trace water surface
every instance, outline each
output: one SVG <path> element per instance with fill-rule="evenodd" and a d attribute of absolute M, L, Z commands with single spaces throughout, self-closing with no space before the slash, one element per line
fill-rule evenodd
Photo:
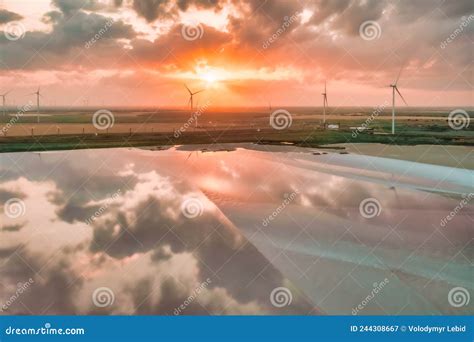
<path fill-rule="evenodd" d="M 267 146 L 239 145 L 221 147 L 221 151 L 201 151 L 188 147 L 171 147 L 167 150 L 125 149 L 85 150 L 59 152 L 2 154 L 0 191 L 2 206 L 0 236 L 0 303 L 10 302 L 3 314 L 177 314 L 176 309 L 186 302 L 179 314 L 349 314 L 364 301 L 360 314 L 472 314 L 472 304 L 456 309 L 448 303 L 448 292 L 457 285 L 473 291 L 472 260 L 473 204 L 464 205 L 445 225 L 441 223 L 473 189 L 473 172 L 468 170 L 373 157 L 332 153 L 313 155 L 313 150 L 289 148 L 273 151 Z M 97 306 L 92 299 L 95 290 L 104 287 L 111 289 L 114 301 L 105 307 Z M 376 199 L 380 205 L 378 215 L 371 218 L 361 216 L 360 203 L 366 199 Z M 24 203 L 24 215 L 14 218 L 5 215 L 6 203 L 12 197 Z M 272 290 L 285 287 L 291 294 L 291 302 L 281 307 L 271 302 Z M 10 301 L 20 284 L 30 279 L 34 281 L 16 300 Z M 367 301 L 367 297 L 382 281 L 384 285 L 374 298 Z"/>

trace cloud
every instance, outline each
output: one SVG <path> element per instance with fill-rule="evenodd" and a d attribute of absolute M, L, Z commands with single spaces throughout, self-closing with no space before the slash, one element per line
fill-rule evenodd
<path fill-rule="evenodd" d="M 18 198 L 23 199 L 27 197 L 28 196 L 24 193 L 20 191 L 12 191 L 4 189 L 0 189 L 0 201 L 1 203 L 5 203 L 7 201 L 12 198 Z"/>
<path fill-rule="evenodd" d="M 276 310 L 270 303 L 268 297 L 272 289 L 287 281 L 211 202 L 190 185 L 166 175 L 168 168 L 142 159 L 136 150 L 124 151 L 128 156 L 112 157 L 109 150 L 97 150 L 92 154 L 82 151 L 73 151 L 67 159 L 60 154 L 45 154 L 40 161 L 33 153 L 18 161 L 8 184 L 22 192 L 23 186 L 33 190 L 27 204 L 29 208 L 41 208 L 40 212 L 29 209 L 25 214 L 26 221 L 21 229 L 0 229 L 0 239 L 8 245 L 0 250 L 3 286 L 0 290 L 0 303 L 5 302 L 16 290 L 16 284 L 32 278 L 34 282 L 8 310 L 9 314 L 171 314 L 209 277 L 213 282 L 184 310 L 183 314 L 293 314 L 310 312 L 312 305 L 304 298 L 295 294 L 294 303 L 291 307 Z M 189 195 L 203 200 L 204 208 L 202 215 L 191 220 L 181 214 L 181 204 Z M 91 302 L 95 288 L 109 286 L 115 294 L 115 304 L 106 308 L 98 308 Z M 105 207 L 100 216 L 88 226 L 83 221 L 92 208 Z M 99 165 L 99 161 L 107 164 L 92 174 L 86 173 L 81 165 Z M 21 177 L 21 169 L 35 169 L 35 173 L 26 179 Z M 119 197 L 109 196 L 118 189 L 122 189 Z M 42 227 L 41 234 L 37 234 L 38 225 Z M 57 165 L 52 173 L 52 165 Z M 47 240 L 48 248 L 43 247 Z M 27 241 L 24 246 L 18 244 Z"/>
<path fill-rule="evenodd" d="M 3 231 L 12 232 L 16 232 L 23 228 L 24 224 L 14 224 L 10 225 L 4 225 L 2 229 Z"/>
<path fill-rule="evenodd" d="M 152 22 L 159 18 L 167 18 L 172 17 L 176 14 L 176 10 L 170 10 L 169 8 L 170 4 L 170 0 L 133 0 L 133 7 L 137 14 L 145 18 L 148 22 Z"/>
<path fill-rule="evenodd" d="M 27 73 L 34 70 L 57 71 L 78 71 L 84 77 L 76 83 L 91 83 L 84 75 L 92 71 L 117 70 L 129 70 L 133 76 L 106 75 L 103 82 L 113 86 L 97 88 L 101 98 L 118 98 L 112 94 L 143 83 L 154 83 L 157 87 L 143 88 L 128 100 L 133 103 L 152 102 L 158 85 L 167 89 L 181 82 L 173 73 L 188 73 L 193 81 L 200 81 L 193 73 L 200 61 L 206 60 L 209 65 L 238 72 L 243 69 L 255 71 L 256 80 L 227 80 L 226 88 L 228 97 L 236 103 L 252 102 L 257 90 L 270 86 L 284 103 L 293 101 L 300 105 L 312 104 L 311 95 L 325 78 L 343 83 L 344 91 L 351 92 L 350 84 L 360 84 L 375 93 L 381 82 L 390 82 L 401 66 L 406 64 L 410 87 L 434 93 L 444 91 L 446 87 L 458 97 L 468 99 L 468 83 L 464 75 L 471 71 L 469 42 L 474 32 L 472 22 L 445 50 L 439 47 L 461 24 L 463 18 L 472 14 L 471 1 L 421 1 L 414 4 L 407 2 L 387 2 L 370 0 L 300 1 L 255 1 L 181 0 L 177 2 L 166 0 L 146 1 L 142 0 L 109 2 L 91 1 L 53 0 L 55 10 L 44 13 L 43 22 L 49 25 L 49 30 L 28 30 L 22 39 L 12 42 L 0 34 L 0 53 L 3 57 L 0 69 L 26 73 L 24 79 L 31 79 Z M 299 82 L 293 82 L 292 78 L 259 83 L 257 70 L 283 68 L 297 71 Z M 367 20 L 375 20 L 381 28 L 380 38 L 367 42 L 359 36 L 360 25 Z M 184 40 L 181 32 L 182 24 L 195 20 L 203 29 L 203 36 L 193 41 Z M 85 49 L 85 44 L 106 26 L 113 16 L 115 22 L 90 49 Z M 62 85 L 56 92 L 75 94 L 75 89 Z M 264 49 L 264 43 L 278 32 L 277 39 Z M 285 26 L 286 19 L 293 16 L 298 19 Z M 237 92 L 245 82 L 248 87 L 241 93 Z M 18 80 L 18 72 L 7 76 Z M 77 80 L 72 76 L 66 79 L 71 83 Z M 300 93 L 305 102 L 297 102 Z M 424 97 L 414 96 L 426 102 Z M 312 86 L 302 87 L 300 83 Z"/>
<path fill-rule="evenodd" d="M 4 9 L 0 9 L 0 24 L 4 24 L 13 21 L 17 21 L 23 19 L 23 16 L 22 16 L 18 14 Z"/>
<path fill-rule="evenodd" d="M 76 66 L 81 63 L 81 55 L 84 59 L 85 44 L 101 32 L 100 37 L 96 42 L 95 49 L 99 58 L 105 59 L 123 49 L 116 43 L 116 39 L 129 39 L 134 38 L 136 34 L 131 25 L 126 24 L 119 20 L 114 21 L 110 18 L 96 13 L 86 13 L 77 9 L 73 4 L 69 7 L 63 4 L 61 8 L 63 12 L 54 11 L 46 13 L 44 17 L 45 21 L 51 23 L 53 29 L 49 33 L 34 31 L 26 32 L 25 37 L 12 44 L 3 34 L 0 38 L 0 52 L 3 57 L 2 69 L 33 69 L 37 68 L 46 69 L 53 65 L 58 69 L 64 67 L 68 59 L 74 59 Z M 40 50 L 44 58 L 40 59 L 34 59 Z M 76 8 L 74 15 L 69 17 L 68 13 Z M 74 4 L 79 3 L 73 0 Z"/>
<path fill-rule="evenodd" d="M 107 5 L 105 3 L 98 0 L 83 0 L 79 1 L 75 0 L 52 0 L 52 4 L 59 8 L 64 14 L 68 16 L 72 14 L 76 14 L 79 10 L 96 11 L 102 9 Z"/>
<path fill-rule="evenodd" d="M 222 9 L 220 0 L 180 0 L 176 1 L 164 0 L 133 0 L 133 8 L 139 16 L 143 17 L 146 21 L 151 23 L 158 19 L 166 19 L 177 18 L 179 11 L 186 12 L 190 7 L 194 7 L 198 9 L 207 9 L 214 8 L 214 10 L 218 11 Z"/>

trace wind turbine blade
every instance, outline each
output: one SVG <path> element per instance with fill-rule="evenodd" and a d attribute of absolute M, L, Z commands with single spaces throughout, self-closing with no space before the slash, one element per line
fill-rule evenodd
<path fill-rule="evenodd" d="M 184 84 L 185 87 L 188 91 L 191 96 L 192 94 L 192 93 L 190 89 L 188 88 L 186 84 Z"/>
<path fill-rule="evenodd" d="M 395 89 L 405 104 L 408 106 L 407 102 L 405 100 L 400 92 L 396 86 Z"/>
<path fill-rule="evenodd" d="M 204 91 L 206 89 L 201 89 L 203 90 L 200 90 L 196 92 L 195 92 L 191 95 L 194 95 Z"/>
<path fill-rule="evenodd" d="M 326 80 L 325 83 L 325 88 L 324 92 L 326 93 L 327 92 L 326 89 Z"/>
<path fill-rule="evenodd" d="M 328 105 L 328 103 L 327 96 L 325 96 L 325 101 L 327 107 Z"/>
<path fill-rule="evenodd" d="M 394 84 L 397 85 L 399 79 L 402 71 L 404 67 L 403 64 L 399 71 L 398 75 Z"/>

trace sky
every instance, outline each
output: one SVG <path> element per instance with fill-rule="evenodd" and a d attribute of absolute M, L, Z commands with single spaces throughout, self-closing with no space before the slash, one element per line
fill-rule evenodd
<path fill-rule="evenodd" d="M 217 0 L 0 0 L 0 93 L 11 90 L 7 102 L 20 106 L 40 85 L 45 105 L 78 106 L 88 105 L 173 107 L 185 106 L 188 98 L 184 83 L 193 91 L 206 90 L 195 96 L 198 102 L 210 101 L 216 106 L 278 106 L 321 106 L 326 81 L 329 106 L 379 106 L 391 100 L 390 86 L 401 72 L 397 85 L 410 106 L 472 106 L 473 100 L 474 3 L 469 0 L 446 1 L 436 0 L 398 1 L 350 0 L 295 0 L 291 1 Z"/>

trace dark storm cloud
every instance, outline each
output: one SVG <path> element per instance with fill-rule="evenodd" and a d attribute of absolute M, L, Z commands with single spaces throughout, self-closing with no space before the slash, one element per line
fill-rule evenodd
<path fill-rule="evenodd" d="M 16 224 L 12 225 L 7 225 L 3 226 L 1 230 L 3 231 L 10 232 L 15 232 L 19 231 L 23 228 L 25 224 Z"/>
<path fill-rule="evenodd" d="M 55 180 L 62 190 L 51 194 L 50 198 L 50 202 L 58 206 L 57 214 L 60 219 L 66 222 L 71 223 L 78 221 L 84 222 L 101 209 L 100 205 L 91 205 L 86 203 L 92 200 L 98 200 L 111 201 L 112 197 L 120 196 L 126 191 L 128 186 L 133 186 L 138 181 L 132 176 L 124 176 L 112 175 L 104 176 L 100 175 L 87 180 L 82 186 L 83 180 L 77 181 L 71 180 L 75 178 L 80 179 L 81 175 L 71 170 L 67 177 L 61 177 Z"/>
<path fill-rule="evenodd" d="M 31 181 L 40 181 L 47 177 L 53 178 L 55 183 L 60 191 L 53 191 L 47 194 L 47 200 L 58 207 L 57 212 L 58 218 L 66 222 L 71 223 L 78 221 L 83 222 L 96 212 L 100 206 L 95 204 L 87 204 L 91 201 L 110 200 L 125 193 L 128 188 L 134 186 L 139 181 L 134 174 L 120 175 L 115 173 L 111 174 L 106 173 L 109 167 L 115 166 L 119 169 L 123 168 L 123 164 L 114 164 L 114 160 L 110 160 L 108 166 L 104 165 L 102 169 L 98 168 L 94 177 L 75 167 L 77 152 L 71 152 L 70 158 L 61 162 L 61 169 L 56 167 L 59 162 L 54 155 L 49 158 L 45 156 L 41 161 L 36 158 L 23 158 L 16 161 L 15 164 L 18 168 L 12 168 L 8 179 L 17 179 L 25 175 L 22 170 L 34 169 L 35 173 L 29 173 L 27 178 Z M 14 197 L 24 199 L 27 195 L 19 191 L 14 192 L 0 189 L 0 205 L 9 199 Z M 82 161 L 87 162 L 85 157 Z"/>
<path fill-rule="evenodd" d="M 311 19 L 311 23 L 315 24 L 319 24 L 326 20 L 334 15 L 341 13 L 347 9 L 350 4 L 350 0 L 322 0 L 314 3 L 314 9 L 316 10 Z"/>
<path fill-rule="evenodd" d="M 8 314 L 45 314 L 46 311 L 48 314 L 75 313 L 76 309 L 73 303 L 75 296 L 82 285 L 82 281 L 70 268 L 70 263 L 59 257 L 52 261 L 47 259 L 46 261 L 42 255 L 29 253 L 26 248 L 19 248 L 11 255 L 2 268 L 2 282 L 13 284 L 23 283 L 32 279 L 30 286 L 4 311 Z M 0 291 L 1 298 L 9 298 L 13 293 L 9 293 L 4 291 Z"/>
<path fill-rule="evenodd" d="M 394 7 L 396 16 L 399 19 L 404 22 L 410 22 L 422 18 L 427 15 L 433 14 L 440 19 L 455 19 L 464 16 L 468 16 L 474 12 L 474 3 L 469 0 L 450 1 L 438 0 L 429 0 L 409 1 L 405 0 L 400 2 Z"/>
<path fill-rule="evenodd" d="M 348 7 L 345 8 L 335 19 L 331 27 L 335 29 L 343 31 L 349 34 L 355 35 L 359 35 L 359 28 L 362 23 L 369 20 L 377 21 L 381 18 L 383 10 L 385 9 L 387 5 L 384 1 L 372 0 L 368 0 L 366 1 L 351 1 Z"/>
<path fill-rule="evenodd" d="M 0 55 L 2 55 L 2 68 L 13 69 L 22 68 L 26 69 L 35 68 L 50 68 L 52 64 L 59 69 L 69 60 L 74 59 L 76 67 L 85 57 L 79 53 L 81 50 L 90 55 L 89 50 L 85 49 L 86 43 L 100 32 L 104 32 L 97 41 L 96 51 L 104 56 L 108 54 L 113 55 L 122 49 L 115 43 L 116 39 L 123 38 L 132 39 L 136 34 L 131 26 L 126 24 L 119 20 L 111 23 L 111 19 L 95 13 L 86 13 L 77 9 L 73 16 L 68 17 L 69 12 L 76 7 L 63 4 L 61 8 L 63 12 L 52 11 L 45 14 L 44 21 L 52 24 L 52 31 L 48 33 L 33 31 L 27 32 L 23 38 L 14 42 L 9 41 L 2 33 L 0 37 Z M 44 58 L 34 58 L 39 50 Z"/>
<path fill-rule="evenodd" d="M 10 191 L 2 189 L 0 189 L 0 203 L 3 203 L 7 201 L 12 198 L 18 198 L 23 199 L 27 197 L 23 192 L 15 191 Z"/>
<path fill-rule="evenodd" d="M 65 51 L 73 47 L 81 47 L 96 34 L 107 26 L 108 18 L 94 13 L 86 14 L 88 13 L 78 12 L 75 16 L 69 19 L 62 19 L 54 26 L 53 31 L 48 38 L 52 42 L 48 44 L 48 48 L 58 52 Z M 120 21 L 113 23 L 101 37 L 99 41 L 103 39 L 105 40 L 123 38 L 133 38 L 135 35 L 133 28 L 129 25 L 127 25 Z"/>
<path fill-rule="evenodd" d="M 319 25 L 331 19 L 330 27 L 333 29 L 342 31 L 349 34 L 358 34 L 360 24 L 365 21 L 370 20 L 377 20 L 381 17 L 383 10 L 387 8 L 388 3 L 384 1 L 371 0 L 361 1 L 357 0 L 353 1 L 345 0 L 337 0 L 333 1 L 325 0 L 321 0 L 313 3 L 314 7 L 311 7 L 314 11 L 313 15 L 310 20 L 309 25 Z"/>
<path fill-rule="evenodd" d="M 133 7 L 137 14 L 145 18 L 148 22 L 152 22 L 159 18 L 163 18 L 170 17 L 174 15 L 174 11 L 168 11 L 166 7 L 170 4 L 168 0 L 133 0 Z"/>
<path fill-rule="evenodd" d="M 177 5 L 181 11 L 186 11 L 189 7 L 194 6 L 199 9 L 203 9 L 214 8 L 215 10 L 219 10 L 223 7 L 221 5 L 222 1 L 220 0 L 177 0 Z"/>
<path fill-rule="evenodd" d="M 18 14 L 4 9 L 0 9 L 0 24 L 4 24 L 13 21 L 15 21 L 23 19 L 23 16 L 22 16 Z"/>
<path fill-rule="evenodd" d="M 228 28 L 234 37 L 235 41 L 242 45 L 260 49 L 263 41 L 271 37 L 291 16 L 296 16 L 302 12 L 305 6 L 303 2 L 297 1 L 276 2 L 272 1 L 257 1 L 249 0 L 247 1 L 235 1 L 234 4 L 238 7 L 240 12 L 235 15 L 230 14 Z M 298 28 L 299 23 L 292 23 L 285 28 L 282 36 L 288 35 L 294 30 Z"/>
<path fill-rule="evenodd" d="M 57 214 L 59 218 L 68 223 L 72 223 L 76 221 L 80 221 L 84 222 L 92 216 L 100 209 L 100 206 L 82 206 L 74 204 L 72 201 L 68 201 L 64 206 L 57 210 Z"/>
<path fill-rule="evenodd" d="M 152 22 L 158 19 L 177 17 L 179 11 L 187 11 L 189 7 L 193 6 L 199 9 L 206 9 L 213 8 L 216 10 L 221 10 L 220 0 L 180 0 L 176 1 L 166 0 L 133 0 L 133 8 L 139 16 L 145 18 L 148 22 Z"/>
<path fill-rule="evenodd" d="M 95 11 L 105 7 L 105 4 L 101 3 L 97 0 L 52 0 L 52 4 L 59 8 L 64 14 L 68 15 L 73 14 L 78 11 L 81 10 Z"/>
<path fill-rule="evenodd" d="M 20 248 L 22 247 L 20 246 L 15 246 L 11 247 L 5 248 L 0 248 L 0 259 L 6 259 L 12 256 L 15 251 Z M 0 265 L 3 265 L 4 260 L 0 260 Z"/>

